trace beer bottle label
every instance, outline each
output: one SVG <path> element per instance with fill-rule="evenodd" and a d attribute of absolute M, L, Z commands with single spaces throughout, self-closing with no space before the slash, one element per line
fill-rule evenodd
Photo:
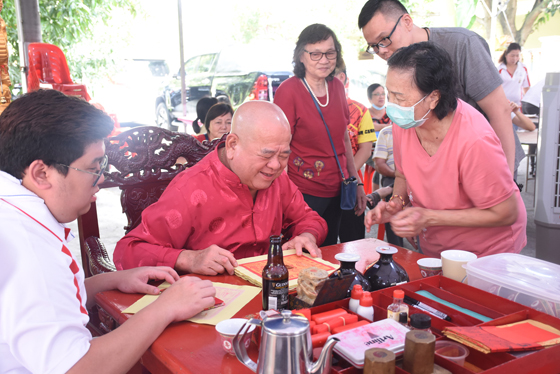
<path fill-rule="evenodd" d="M 273 309 L 277 310 L 288 309 L 288 305 L 289 301 L 288 296 L 288 279 L 282 280 L 270 280 L 265 283 L 269 283 L 269 287 L 264 287 L 267 288 L 268 309 Z"/>

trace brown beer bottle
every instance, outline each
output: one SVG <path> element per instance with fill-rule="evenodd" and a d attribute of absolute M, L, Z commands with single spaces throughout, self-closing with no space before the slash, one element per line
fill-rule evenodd
<path fill-rule="evenodd" d="M 268 260 L 266 265 L 263 269 L 262 275 L 263 293 L 263 310 L 275 309 L 276 310 L 288 309 L 289 299 L 288 301 L 289 279 L 289 275 L 288 270 L 284 264 L 283 259 L 283 254 L 281 246 L 281 236 L 270 236 L 270 246 L 268 254 Z"/>

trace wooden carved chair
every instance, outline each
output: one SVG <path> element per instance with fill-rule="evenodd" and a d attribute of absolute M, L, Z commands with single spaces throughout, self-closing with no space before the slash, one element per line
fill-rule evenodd
<path fill-rule="evenodd" d="M 220 140 L 200 143 L 191 135 L 174 132 L 157 127 L 146 126 L 134 128 L 111 138 L 105 139 L 106 151 L 111 168 L 105 175 L 105 180 L 99 188 L 119 187 L 121 191 L 121 203 L 123 211 L 127 217 L 128 223 L 124 228 L 123 235 L 137 226 L 141 221 L 141 213 L 148 206 L 157 201 L 171 180 L 179 173 L 185 169 L 194 165 L 215 148 Z M 87 277 L 97 274 L 116 270 L 105 248 L 100 239 L 97 209 L 94 201 L 89 212 L 78 218 L 78 226 L 83 268 Z"/>

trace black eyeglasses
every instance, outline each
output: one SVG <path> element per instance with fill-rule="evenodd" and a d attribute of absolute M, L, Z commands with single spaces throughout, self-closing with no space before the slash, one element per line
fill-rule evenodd
<path fill-rule="evenodd" d="M 310 59 L 313 61 L 317 61 L 321 60 L 324 55 L 329 60 L 333 60 L 337 58 L 337 51 L 319 52 L 310 52 L 306 50 L 303 51 L 310 54 Z"/>
<path fill-rule="evenodd" d="M 398 18 L 398 19 L 395 25 L 392 30 L 388 36 L 382 39 L 376 44 L 372 44 L 367 46 L 366 52 L 370 53 L 370 54 L 374 55 L 378 53 L 380 47 L 385 48 L 389 46 L 392 42 L 390 38 L 396 29 L 397 26 L 404 14 Z"/>
<path fill-rule="evenodd" d="M 67 165 L 61 164 L 58 165 L 64 166 L 71 169 L 90 174 L 96 176 L 93 183 L 92 187 L 95 187 L 103 174 L 106 170 L 108 166 L 108 157 L 109 156 L 105 155 L 100 164 L 100 171 L 97 173 L 92 172 L 73 167 Z"/>

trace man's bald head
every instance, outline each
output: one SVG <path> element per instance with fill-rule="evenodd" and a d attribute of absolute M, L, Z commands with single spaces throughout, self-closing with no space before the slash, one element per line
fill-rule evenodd
<path fill-rule="evenodd" d="M 283 111 L 275 104 L 265 101 L 250 101 L 241 105 L 236 111 L 232 119 L 232 124 L 231 133 L 237 135 L 242 141 L 249 140 L 253 140 L 254 138 L 273 133 L 290 133 L 290 125 Z"/>
<path fill-rule="evenodd" d="M 231 133 L 226 140 L 226 159 L 223 160 L 224 164 L 238 176 L 243 184 L 247 185 L 254 198 L 257 191 L 268 187 L 282 172 L 286 166 L 290 152 L 291 132 L 290 126 L 282 110 L 275 104 L 264 101 L 251 101 L 241 105 L 233 116 Z"/>

